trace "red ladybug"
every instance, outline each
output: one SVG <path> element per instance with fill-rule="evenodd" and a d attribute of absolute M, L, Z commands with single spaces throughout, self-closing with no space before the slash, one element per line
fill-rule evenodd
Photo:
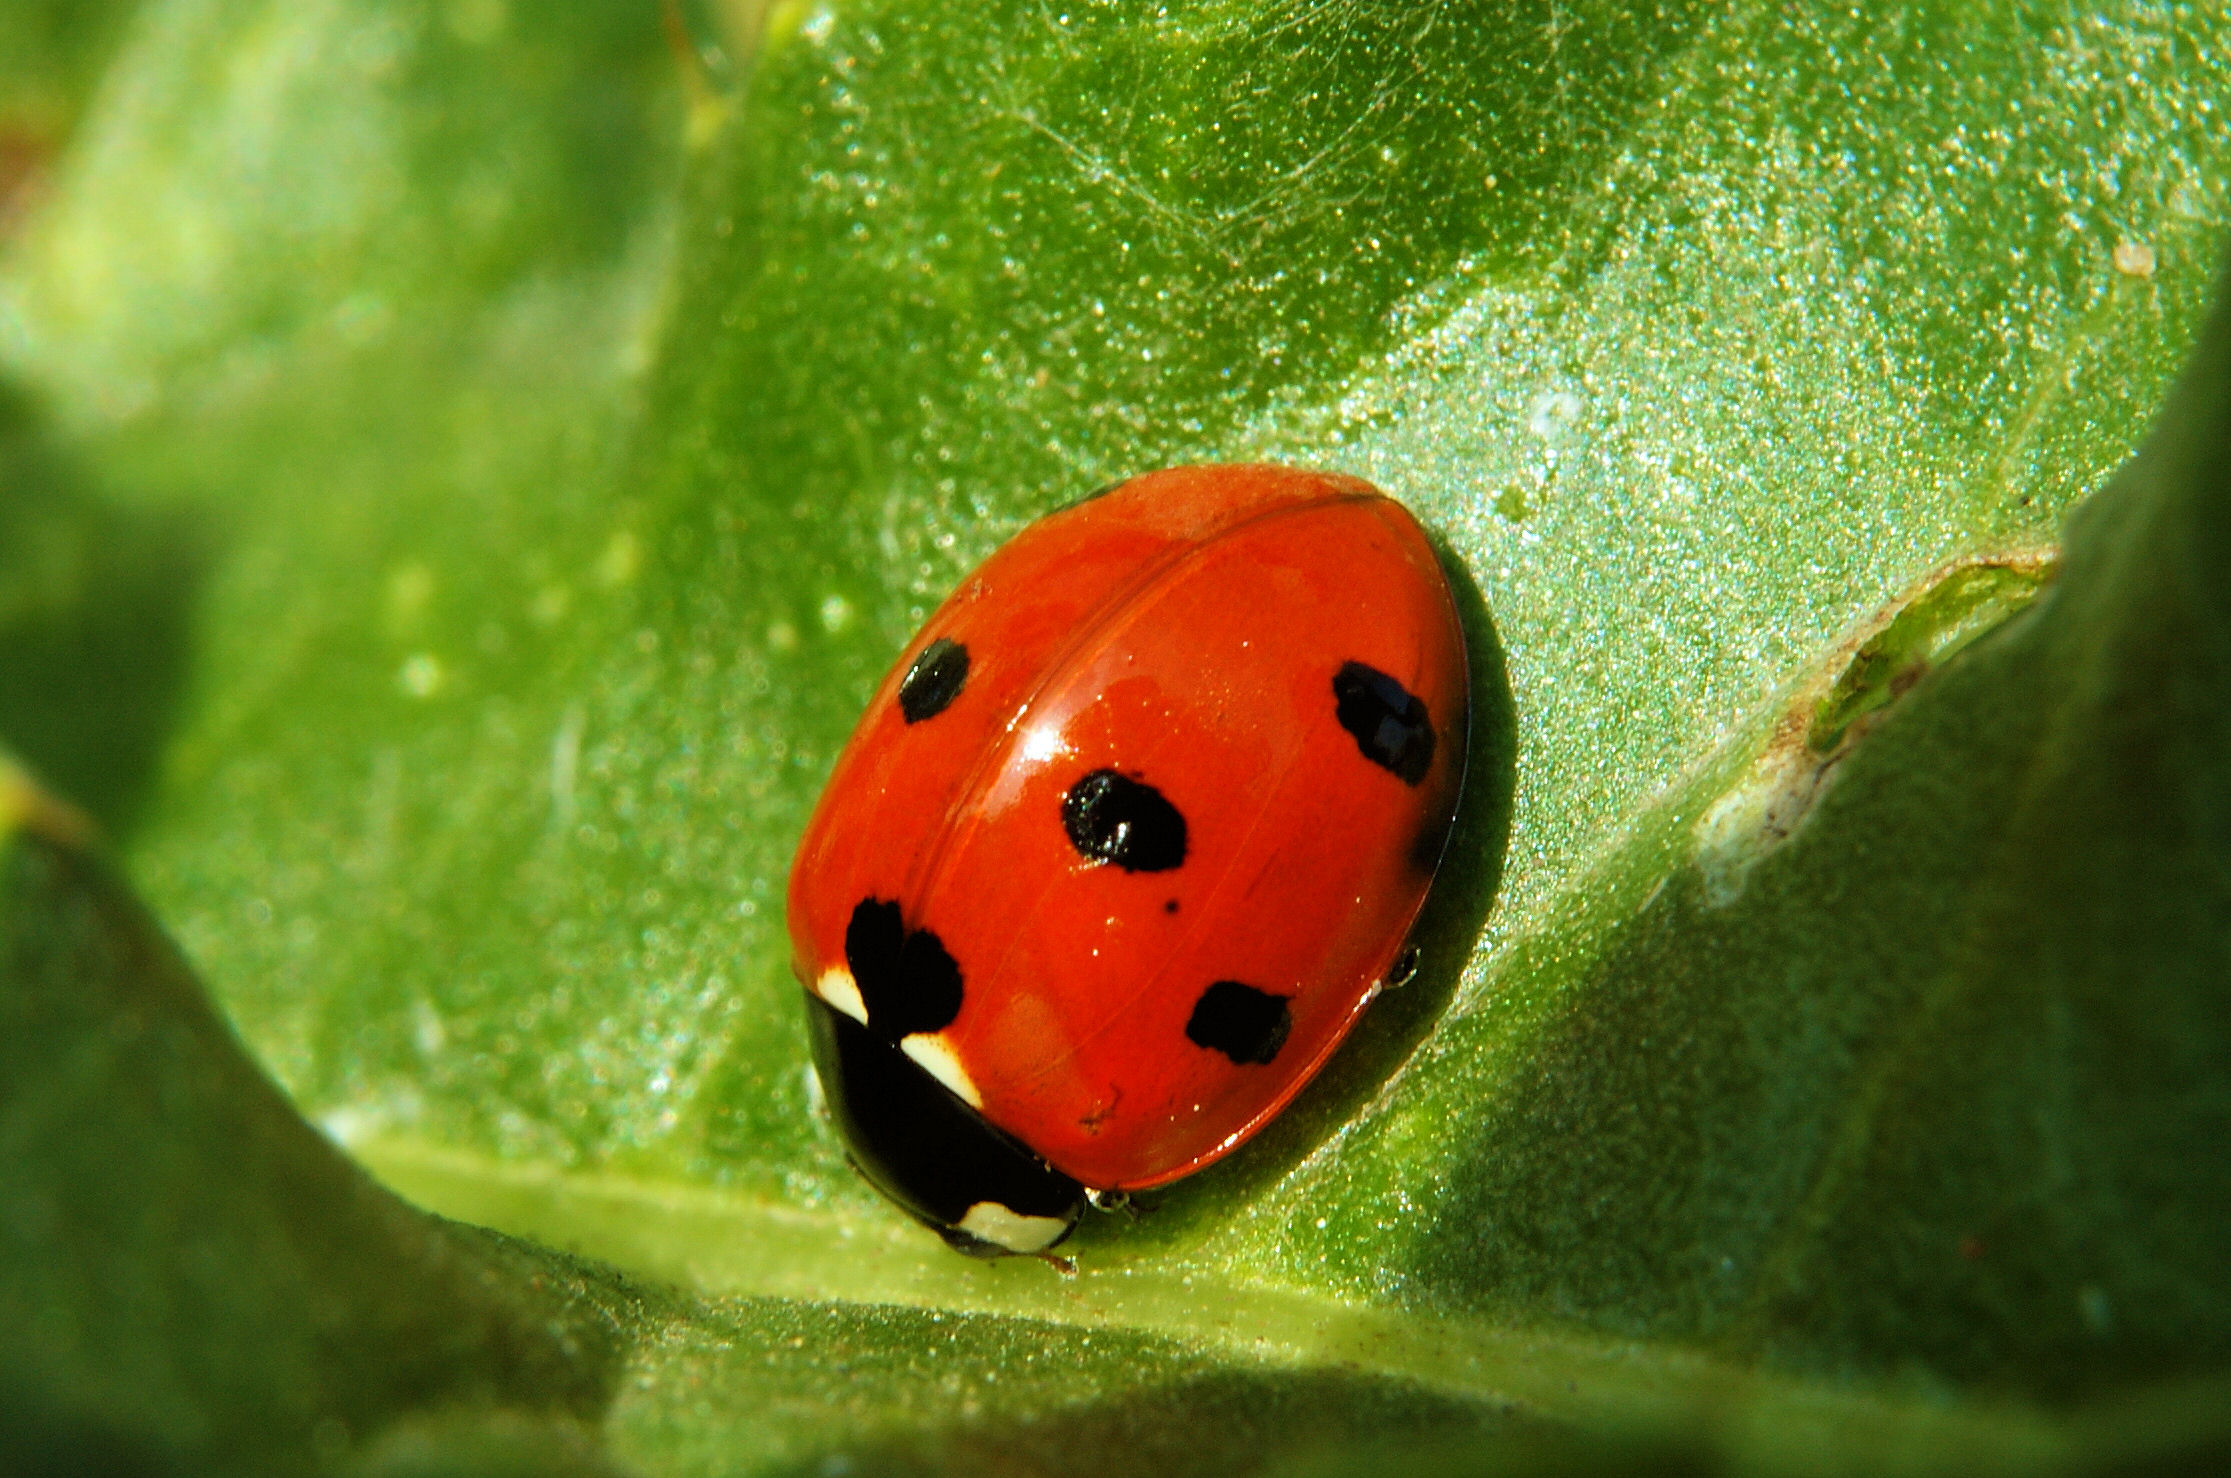
<path fill-rule="evenodd" d="M 1435 555 L 1408 512 L 1359 479 L 1271 466 L 1180 467 L 1143 476 L 1032 524 L 970 575 L 923 627 L 876 692 L 805 832 L 792 874 L 787 913 L 819 1075 L 855 1163 L 878 1187 L 965 1252 L 1040 1253 L 1068 1234 L 1087 1195 L 1155 1188 L 1205 1167 L 1252 1136 L 1317 1073 L 1388 977 L 1435 873 L 1462 782 L 1468 719 L 1467 658 L 1455 606 Z"/>

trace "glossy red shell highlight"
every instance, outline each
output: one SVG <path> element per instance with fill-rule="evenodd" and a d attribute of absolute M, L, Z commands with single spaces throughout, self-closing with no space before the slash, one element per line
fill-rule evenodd
<path fill-rule="evenodd" d="M 792 875 L 788 917 L 800 979 L 843 965 L 846 924 L 862 898 L 897 900 L 908 928 L 934 931 L 963 973 L 962 1007 L 940 1037 L 979 1091 L 982 1115 L 1088 1188 L 1145 1189 L 1196 1171 L 1242 1143 L 1295 1095 L 1353 1026 L 1397 955 L 1423 903 L 1462 781 L 1468 711 L 1466 655 L 1455 606 L 1435 555 L 1409 513 L 1358 479 L 1269 466 L 1212 466 L 1159 471 L 1033 524 L 992 556 L 932 615 L 875 693 L 804 834 Z M 1182 867 L 1136 874 L 1079 856 L 1063 826 L 1062 799 L 1075 780 L 1101 767 L 1145 780 L 1184 814 L 1189 842 Z M 1350 661 L 1387 673 L 1425 703 L 1436 742 L 1418 785 L 1367 759 L 1334 714 L 1333 677 Z M 1186 1024 L 1205 988 L 1222 979 L 1290 997 L 1291 1031 L 1271 1063 L 1245 1065 L 1187 1039 Z M 905 723 L 897 689 L 914 658 L 940 637 L 965 645 L 971 667 L 960 695 L 933 719 Z"/>

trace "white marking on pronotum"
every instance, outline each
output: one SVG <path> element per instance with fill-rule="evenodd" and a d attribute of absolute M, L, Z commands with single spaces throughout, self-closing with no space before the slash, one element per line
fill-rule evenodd
<path fill-rule="evenodd" d="M 982 1098 L 971 1077 L 950 1046 L 939 1034 L 913 1033 L 901 1039 L 900 1045 L 906 1055 L 973 1108 L 982 1109 Z"/>
<path fill-rule="evenodd" d="M 1068 1230 L 1069 1223 L 1065 1218 L 1021 1215 L 998 1203 L 986 1201 L 973 1204 L 957 1224 L 958 1229 L 980 1240 L 1020 1254 L 1037 1253 L 1052 1245 Z"/>
<path fill-rule="evenodd" d="M 868 1015 L 864 1000 L 851 973 L 842 966 L 834 966 L 824 971 L 813 984 L 813 992 L 826 1003 L 864 1026 L 868 1024 Z"/>

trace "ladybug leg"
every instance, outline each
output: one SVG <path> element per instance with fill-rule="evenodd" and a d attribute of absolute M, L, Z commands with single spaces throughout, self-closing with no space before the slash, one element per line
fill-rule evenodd
<path fill-rule="evenodd" d="M 1379 987 L 1381 991 L 1398 989 L 1409 984 L 1415 979 L 1420 967 L 1420 949 L 1415 945 L 1410 945 L 1397 957 Z"/>
<path fill-rule="evenodd" d="M 1136 1222 L 1151 1208 L 1143 1207 L 1134 1201 L 1130 1193 L 1122 1191 L 1104 1191 L 1088 1189 L 1085 1193 L 1087 1201 L 1095 1210 L 1106 1213 L 1122 1213 L 1129 1221 Z"/>

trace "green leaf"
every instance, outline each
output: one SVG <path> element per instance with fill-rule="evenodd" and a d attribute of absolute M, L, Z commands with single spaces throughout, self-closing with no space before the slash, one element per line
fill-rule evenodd
<path fill-rule="evenodd" d="M 85 846 L 91 826 L 0 762 L 0 1168 L 9 1210 L 0 1228 L 0 1305 L 9 1312 L 0 1341 L 0 1457 L 12 1471 L 54 1471 L 81 1461 L 108 1471 L 164 1471 L 183 1461 L 269 1465 L 313 1444 L 333 1445 L 423 1406 L 477 1407 L 500 1401 L 574 1417 L 594 1416 L 610 1397 L 614 1331 L 578 1291 L 529 1283 L 546 1261 L 479 1230 L 443 1224 L 396 1201 L 307 1127 L 252 1065 L 159 933 Z"/>
<path fill-rule="evenodd" d="M 1717 11 L 1677 4 L 1099 9 L 912 4 L 673 6 L 674 46 L 647 7 L 149 2 L 0 278 L 0 365 L 40 398 L 0 430 L 0 734 L 117 834 L 125 865 L 293 1100 L 407 1195 L 454 1215 L 669 1279 L 686 1294 L 588 1293 L 618 1332 L 611 1404 L 577 1412 L 647 1470 L 1027 1466 L 1084 1446 L 1143 1468 L 1381 1463 L 2038 1471 L 2219 1445 L 2227 1238 L 2221 1181 L 2224 806 L 2220 328 L 2147 452 L 2055 548 L 2060 520 L 2136 446 L 2196 332 L 2223 234 L 2225 21 L 2133 1 L 2086 14 L 2013 3 Z M 1176 460 L 1247 456 L 1361 472 L 1417 509 L 1461 573 L 1484 705 L 1466 814 L 1414 988 L 1390 998 L 1295 1109 L 1237 1156 L 1074 1244 L 1080 1275 L 956 1260 L 860 1186 L 811 1108 L 780 915 L 790 847 L 865 694 L 927 607 L 1023 521 L 1117 475 Z M 363 1465 L 532 1465 L 553 1429 L 526 1392 L 458 1425 L 432 1402 L 384 1407 Z M 71 1227 L 158 1287 L 189 1264 L 88 1214 Z M 234 1258 L 243 1322 L 291 1300 Z"/>
<path fill-rule="evenodd" d="M 121 37 L 137 0 L 19 0 L 0 13 L 0 240 L 28 206 L 23 196 L 37 189 L 40 176 L 85 107 Z"/>

